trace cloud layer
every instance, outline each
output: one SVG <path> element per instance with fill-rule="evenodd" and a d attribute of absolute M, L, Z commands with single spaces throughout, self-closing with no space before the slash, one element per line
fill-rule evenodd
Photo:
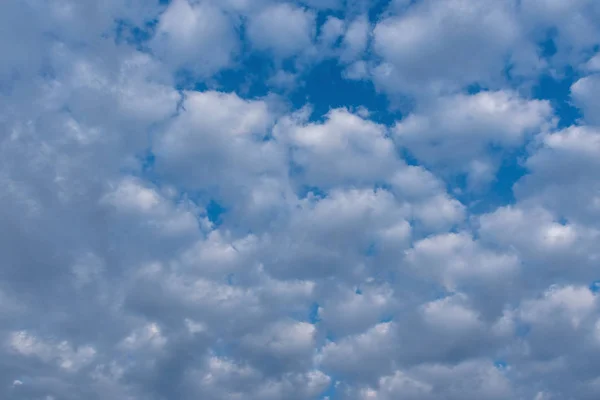
<path fill-rule="evenodd" d="M 4 0 L 0 6 L 0 282 L 0 398 L 20 400 L 137 399 L 447 400 L 490 399 L 597 399 L 600 395 L 600 126 L 599 4 L 593 1 L 394 0 L 387 2 L 370 1 L 196 0 L 148 1 Z"/>

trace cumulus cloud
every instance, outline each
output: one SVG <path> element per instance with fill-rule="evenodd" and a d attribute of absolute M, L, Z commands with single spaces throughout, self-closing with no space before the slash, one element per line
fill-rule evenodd
<path fill-rule="evenodd" d="M 271 5 L 263 9 L 257 14 L 252 16 L 247 27 L 247 31 L 250 41 L 258 50 L 269 51 L 273 53 L 276 57 L 286 58 L 300 53 L 307 50 L 312 43 L 313 38 L 315 34 L 315 15 L 314 11 L 293 5 L 289 3 L 280 3 Z"/>
<path fill-rule="evenodd" d="M 595 95 L 600 88 L 600 76 L 594 74 L 581 78 L 572 85 L 571 90 L 571 94 L 575 102 L 583 111 L 586 122 L 597 126 L 600 122 L 597 116 L 600 109 L 600 105 L 596 96 Z"/>
<path fill-rule="evenodd" d="M 515 93 L 503 91 L 491 92 L 484 91 L 473 95 L 462 94 L 440 98 L 422 110 L 417 110 L 397 124 L 394 131 L 398 143 L 405 147 L 427 166 L 440 167 L 467 174 L 471 185 L 476 186 L 490 181 L 494 178 L 500 159 L 489 150 L 494 147 L 506 151 L 520 147 L 528 136 L 549 127 L 552 114 L 551 106 L 545 101 L 523 99 Z"/>
<path fill-rule="evenodd" d="M 368 1 L 176 0 L 168 2 L 63 0 L 51 2 L 6 0 L 0 7 L 0 227 L 0 397 L 10 399 L 289 399 L 293 400 L 482 399 L 597 399 L 600 393 L 599 242 L 600 226 L 600 134 L 598 127 L 598 6 L 592 0 L 554 1 L 395 0 L 383 5 Z M 564 109 L 576 110 L 582 118 L 569 118 Z M 497 204 L 489 199 L 496 194 L 507 200 Z M 520 166 L 517 172 L 505 169 L 506 163 Z"/>
<path fill-rule="evenodd" d="M 204 76 L 210 75 L 231 64 L 239 46 L 235 23 L 233 18 L 209 2 L 189 2 L 189 0 L 175 0 L 169 4 L 168 8 L 160 15 L 155 35 L 150 44 L 156 55 L 162 59 L 164 63 L 174 68 L 186 68 L 197 74 Z"/>
<path fill-rule="evenodd" d="M 440 91 L 453 90 L 472 83 L 490 84 L 502 78 L 503 61 L 519 36 L 520 28 L 512 17 L 513 9 L 512 2 L 474 1 L 463 0 L 447 1 L 428 0 L 414 4 L 398 15 L 393 15 L 380 21 L 374 29 L 374 49 L 383 61 L 373 71 L 374 79 L 385 88 L 398 91 L 415 93 L 420 87 L 426 90 Z"/>

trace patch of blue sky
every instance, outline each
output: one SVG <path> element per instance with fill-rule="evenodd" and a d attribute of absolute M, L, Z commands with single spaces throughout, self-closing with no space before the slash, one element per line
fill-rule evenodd
<path fill-rule="evenodd" d="M 289 98 L 294 108 L 299 108 L 308 103 L 313 106 L 311 118 L 314 121 L 323 121 L 328 112 L 337 108 L 345 108 L 355 112 L 362 108 L 369 111 L 369 120 L 390 126 L 401 117 L 401 113 L 390 110 L 389 102 L 385 95 L 376 91 L 372 82 L 365 80 L 348 80 L 343 75 L 343 66 L 339 64 L 337 60 L 330 59 L 322 62 L 310 70 L 302 79 L 306 83 L 290 93 Z"/>
<path fill-rule="evenodd" d="M 315 186 L 307 185 L 301 185 L 298 189 L 297 194 L 299 197 L 303 199 L 309 197 L 309 196 L 313 198 L 319 199 L 323 199 L 327 197 L 327 192 L 323 189 Z"/>
<path fill-rule="evenodd" d="M 337 388 L 337 383 L 336 378 L 335 380 L 333 376 L 330 376 L 331 381 L 329 385 L 325 391 L 321 393 L 320 397 L 318 398 L 321 400 L 332 400 L 336 398 Z"/>
<path fill-rule="evenodd" d="M 319 310 L 320 306 L 319 304 L 315 302 L 310 306 L 308 316 L 308 320 L 311 324 L 315 324 L 319 322 L 321 320 L 319 314 Z"/>
<path fill-rule="evenodd" d="M 158 23 L 158 19 L 147 21 L 141 26 L 137 26 L 126 20 L 120 19 L 115 21 L 114 41 L 119 44 L 124 43 L 135 46 L 136 50 L 148 52 L 150 51 L 146 45 L 147 42 L 154 36 L 156 27 Z"/>
<path fill-rule="evenodd" d="M 498 370 L 505 371 L 509 366 L 507 362 L 503 360 L 496 360 L 495 362 L 494 360 L 494 365 Z"/>
<path fill-rule="evenodd" d="M 205 208 L 206 213 L 207 217 L 211 223 L 215 226 L 219 226 L 223 221 L 223 216 L 228 210 L 219 203 L 213 199 L 211 199 Z"/>
<path fill-rule="evenodd" d="M 527 337 L 530 333 L 532 329 L 530 325 L 523 323 L 518 323 L 515 329 L 515 336 L 520 337 L 518 338 L 523 338 Z"/>

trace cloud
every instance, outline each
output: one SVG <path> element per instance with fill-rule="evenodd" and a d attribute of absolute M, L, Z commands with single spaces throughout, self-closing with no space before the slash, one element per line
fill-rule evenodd
<path fill-rule="evenodd" d="M 150 47 L 163 62 L 174 69 L 185 68 L 202 77 L 209 76 L 226 67 L 231 65 L 238 50 L 239 46 L 238 36 L 236 30 L 236 20 L 209 2 L 205 1 L 191 3 L 187 0 L 174 0 L 160 16 L 155 35 L 150 43 Z"/>
<path fill-rule="evenodd" d="M 324 123 L 314 123 L 306 121 L 307 115 L 301 112 L 296 118 L 283 118 L 275 128 L 275 134 L 277 138 L 286 143 L 292 148 L 292 161 L 300 167 L 308 185 L 327 187 L 344 181 L 359 185 L 381 179 L 392 171 L 400 163 L 395 154 L 393 143 L 388 139 L 385 127 L 364 119 L 344 109 L 336 109 L 329 112 Z"/>
<path fill-rule="evenodd" d="M 600 235 L 600 144 L 597 119 L 596 2 L 505 2 L 458 0 L 393 1 L 383 6 L 366 1 L 177 0 L 172 2 L 63 0 L 52 2 L 6 0 L 0 6 L 0 186 L 0 398 L 14 399 L 293 399 L 598 399 L 599 389 L 600 321 L 598 311 L 598 239 Z M 568 121 L 565 110 L 582 115 Z"/>
<path fill-rule="evenodd" d="M 537 100 L 527 100 L 510 91 L 500 91 L 492 92 L 485 91 L 472 95 L 460 94 L 436 99 L 434 103 L 424 106 L 424 110 L 417 110 L 398 123 L 394 130 L 396 140 L 398 144 L 405 147 L 427 166 L 468 174 L 470 184 L 475 186 L 493 180 L 500 160 L 488 150 L 493 147 L 505 152 L 520 147 L 528 136 L 545 129 L 551 124 L 552 111 L 548 102 Z"/>
<path fill-rule="evenodd" d="M 586 122 L 597 126 L 600 121 L 597 119 L 597 115 L 600 105 L 595 95 L 600 87 L 600 77 L 597 75 L 592 75 L 581 78 L 571 86 L 571 95 L 576 103 L 583 111 Z"/>
<path fill-rule="evenodd" d="M 313 11 L 287 3 L 281 3 L 268 6 L 251 17 L 247 27 L 247 34 L 253 46 L 260 50 L 272 52 L 275 57 L 280 58 L 285 58 L 297 55 L 307 50 L 312 43 L 313 38 L 315 34 L 315 16 Z"/>
<path fill-rule="evenodd" d="M 501 3 L 488 1 L 478 2 L 463 0 L 444 2 L 428 0 L 411 6 L 399 15 L 390 16 L 379 22 L 374 29 L 374 50 L 383 60 L 373 71 L 374 80 L 387 90 L 405 92 L 416 94 L 420 91 L 425 91 L 420 96 L 426 93 L 453 90 L 474 83 L 489 85 L 501 80 L 505 59 L 520 35 L 520 28 L 513 17 L 514 10 L 511 2 Z M 479 49 L 475 54 L 471 49 Z"/>
<path fill-rule="evenodd" d="M 350 61 L 360 57 L 366 49 L 368 44 L 370 29 L 368 18 L 365 16 L 355 18 L 348 26 L 342 42 L 342 53 L 339 58 L 343 61 Z"/>
<path fill-rule="evenodd" d="M 599 216 L 596 191 L 598 187 L 597 175 L 592 172 L 597 168 L 598 161 L 597 155 L 600 149 L 598 145 L 599 133 L 595 127 L 586 125 L 568 127 L 558 131 L 546 134 L 540 137 L 535 151 L 527 161 L 526 165 L 531 173 L 515 186 L 515 192 L 524 202 L 528 199 L 547 208 L 557 215 L 568 218 L 586 225 L 591 221 L 597 221 Z"/>
<path fill-rule="evenodd" d="M 433 399 L 442 394 L 449 399 L 475 399 L 483 397 L 491 399 L 501 399 L 512 395 L 510 384 L 506 378 L 490 364 L 478 360 L 460 364 L 451 368 L 441 365 L 427 365 L 413 369 L 407 374 L 397 370 L 393 375 L 382 377 L 379 382 L 377 390 L 367 389 L 362 391 L 361 399 L 392 399 L 401 396 L 408 399 Z M 477 378 L 473 380 L 473 373 Z"/>

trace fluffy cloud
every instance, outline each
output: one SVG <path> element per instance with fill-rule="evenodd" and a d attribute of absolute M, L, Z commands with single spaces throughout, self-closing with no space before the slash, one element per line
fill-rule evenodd
<path fill-rule="evenodd" d="M 596 3 L 591 1 L 393 1 L 383 7 L 370 1 L 180 0 L 168 2 L 125 1 L 7 1 L 0 5 L 0 169 L 0 395 L 12 399 L 290 399 L 294 400 L 339 399 L 597 399 L 600 392 L 599 240 L 600 232 L 600 159 Z M 523 167 L 512 176 L 502 169 L 505 161 Z M 561 113 L 575 107 L 582 117 L 574 121 Z M 465 175 L 468 179 L 461 192 L 452 188 Z M 496 206 L 488 196 L 495 194 L 507 200 Z M 553 78 L 556 90 L 541 87 Z"/>
<path fill-rule="evenodd" d="M 386 127 L 374 123 L 344 109 L 334 109 L 326 116 L 327 120 L 323 123 L 306 122 L 307 114 L 302 112 L 295 118 L 287 118 L 281 121 L 275 130 L 276 137 L 288 143 L 292 150 L 292 160 L 300 169 L 300 174 L 304 176 L 307 184 L 320 187 L 328 187 L 346 181 L 351 184 L 362 185 L 383 179 L 401 164 L 396 157 L 393 144 L 386 135 Z"/>
<path fill-rule="evenodd" d="M 247 32 L 251 42 L 258 50 L 272 51 L 275 56 L 284 58 L 298 54 L 308 49 L 312 42 L 315 32 L 315 16 L 313 11 L 298 7 L 288 3 L 279 3 L 267 7 L 251 18 L 247 27 Z"/>
<path fill-rule="evenodd" d="M 186 68 L 202 76 L 210 75 L 231 64 L 239 45 L 233 19 L 215 6 L 207 2 L 191 3 L 187 0 L 176 0 L 171 2 L 168 8 L 161 14 L 155 35 L 150 45 L 154 51 L 165 63 L 173 68 Z"/>
<path fill-rule="evenodd" d="M 598 176 L 594 172 L 598 167 L 599 142 L 600 134 L 596 127 L 586 125 L 569 127 L 558 131 L 542 135 L 537 142 L 536 150 L 527 161 L 526 165 L 531 173 L 515 186 L 516 195 L 525 202 L 533 202 L 539 204 L 550 210 L 559 218 L 566 218 L 585 225 L 592 221 L 596 223 L 600 218 L 597 192 L 599 185 Z M 596 230 L 598 225 L 592 225 Z"/>
<path fill-rule="evenodd" d="M 408 399 L 423 400 L 438 398 L 442 396 L 448 399 L 477 399 L 481 398 L 496 399 L 502 399 L 513 395 L 508 379 L 490 363 L 479 360 L 460 364 L 454 367 L 449 367 L 441 365 L 426 365 L 407 372 L 397 371 L 391 375 L 383 377 L 379 380 L 377 389 L 363 389 L 359 398 L 364 400 L 375 399 L 387 400 L 400 397 Z"/>
<path fill-rule="evenodd" d="M 349 24 L 345 33 L 342 45 L 343 49 L 340 57 L 342 61 L 350 61 L 361 56 L 366 49 L 367 48 L 370 30 L 369 22 L 365 15 L 361 17 L 358 17 Z"/>
<path fill-rule="evenodd" d="M 600 76 L 596 75 L 590 75 L 580 79 L 573 84 L 571 88 L 571 94 L 575 102 L 583 111 L 586 122 L 597 126 L 600 122 L 597 116 L 600 109 L 600 104 L 597 99 L 596 94 L 600 88 Z"/>
<path fill-rule="evenodd" d="M 518 39 L 520 27 L 512 17 L 514 11 L 512 2 L 475 1 L 465 0 L 447 1 L 427 0 L 411 6 L 399 15 L 386 18 L 377 24 L 374 30 L 374 49 L 383 61 L 373 72 L 375 81 L 387 89 L 417 94 L 420 88 L 436 92 L 456 89 L 472 83 L 491 84 L 501 79 L 504 62 L 511 48 Z"/>
<path fill-rule="evenodd" d="M 493 179 L 501 156 L 492 154 L 488 149 L 493 148 L 509 151 L 522 145 L 527 136 L 544 129 L 549 125 L 552 112 L 549 104 L 543 101 L 523 99 L 513 92 L 502 91 L 492 92 L 483 91 L 473 95 L 462 94 L 441 98 L 408 116 L 395 126 L 396 141 L 413 153 L 420 161 L 432 167 L 440 167 L 468 174 L 470 183 L 475 186 Z"/>

